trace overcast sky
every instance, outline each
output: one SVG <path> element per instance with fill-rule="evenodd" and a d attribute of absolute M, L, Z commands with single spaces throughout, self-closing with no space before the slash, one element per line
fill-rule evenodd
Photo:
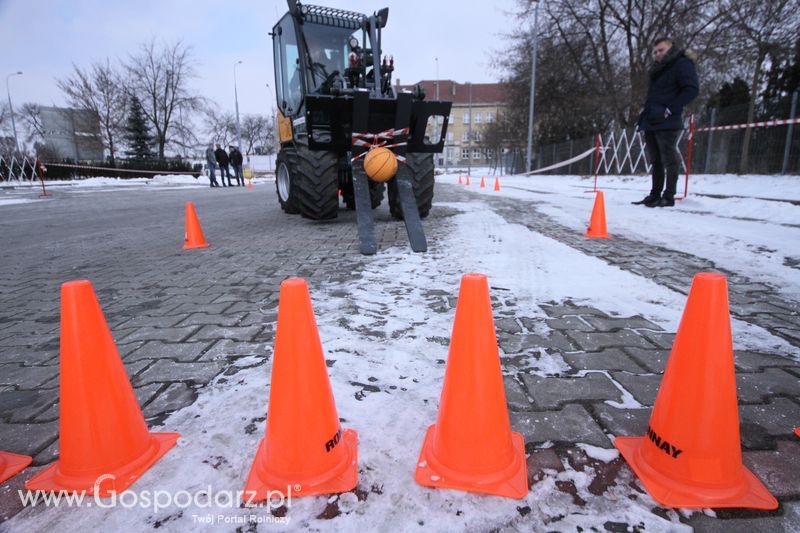
<path fill-rule="evenodd" d="M 199 93 L 216 101 L 223 108 L 234 110 L 233 65 L 238 59 L 244 61 L 237 69 L 240 113 L 268 113 L 274 104 L 271 40 L 268 34 L 275 23 L 287 10 L 286 0 L 230 0 L 222 2 L 179 0 L 0 0 L 0 72 L 3 76 L 21 70 L 25 74 L 11 78 L 11 94 L 15 107 L 25 101 L 47 105 L 64 105 L 64 99 L 53 79 L 70 74 L 73 63 L 85 68 L 95 61 L 125 57 L 151 38 L 171 43 L 180 39 L 192 47 L 198 76 L 194 84 Z M 497 81 L 490 67 L 491 51 L 499 48 L 501 35 L 517 24 L 508 13 L 515 7 L 514 0 L 487 2 L 448 0 L 315 0 L 310 3 L 370 13 L 388 5 L 390 14 L 383 38 L 384 51 L 395 56 L 395 77 L 407 84 L 436 76 L 435 56 L 439 58 L 439 77 L 457 81 L 488 82 Z"/>

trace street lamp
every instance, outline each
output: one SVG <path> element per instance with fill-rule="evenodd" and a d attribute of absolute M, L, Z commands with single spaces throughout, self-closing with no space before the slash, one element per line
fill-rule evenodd
<path fill-rule="evenodd" d="M 438 57 L 435 58 L 436 68 L 435 91 L 435 100 L 439 102 L 439 66 Z M 435 115 L 434 141 L 438 143 L 439 139 L 439 117 Z"/>
<path fill-rule="evenodd" d="M 237 149 L 241 150 L 241 141 L 240 126 L 239 115 L 238 96 L 238 92 L 236 78 L 236 67 L 243 62 L 240 60 L 234 64 L 234 79 L 235 99 L 236 121 L 237 145 Z"/>
<path fill-rule="evenodd" d="M 9 81 L 10 77 L 23 74 L 22 70 L 14 73 L 8 74 L 6 78 L 7 92 L 9 106 L 9 110 L 11 117 L 13 134 L 14 136 L 16 152 L 18 153 L 20 152 L 17 134 L 15 123 L 14 113 L 10 94 Z"/>
<path fill-rule="evenodd" d="M 468 176 L 472 175 L 471 174 L 472 147 L 472 125 L 473 121 L 472 110 L 472 82 L 466 82 L 469 84 L 468 117 L 469 117 L 468 128 Z"/>
<path fill-rule="evenodd" d="M 532 54 L 530 98 L 529 111 L 527 148 L 526 167 L 526 171 L 529 172 L 532 170 L 532 147 L 533 131 L 534 109 L 535 84 L 536 80 L 536 60 L 538 44 L 538 18 L 539 0 L 534 0 L 535 7 L 534 10 L 534 25 L 532 31 Z"/>

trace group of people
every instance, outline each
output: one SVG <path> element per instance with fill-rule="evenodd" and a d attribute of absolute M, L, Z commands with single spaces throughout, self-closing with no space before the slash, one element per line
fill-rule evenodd
<path fill-rule="evenodd" d="M 216 178 L 216 169 L 219 167 L 222 186 L 233 186 L 231 182 L 231 171 L 229 167 L 232 167 L 237 186 L 244 186 L 243 165 L 243 156 L 239 149 L 231 144 L 228 148 L 229 152 L 225 151 L 220 144 L 216 144 L 216 151 L 213 144 L 209 144 L 206 152 L 207 164 L 210 182 L 210 187 L 219 187 Z M 226 176 L 228 180 L 227 185 L 225 183 Z"/>

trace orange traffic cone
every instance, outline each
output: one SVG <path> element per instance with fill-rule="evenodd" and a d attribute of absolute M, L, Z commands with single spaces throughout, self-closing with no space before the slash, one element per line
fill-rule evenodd
<path fill-rule="evenodd" d="M 500 191 L 500 186 L 499 179 L 500 178 L 496 177 L 494 185 L 494 190 L 495 192 Z"/>
<path fill-rule="evenodd" d="M 185 241 L 182 249 L 204 248 L 209 246 L 204 237 L 195 209 L 192 202 L 186 202 L 186 222 Z"/>
<path fill-rule="evenodd" d="M 437 422 L 428 428 L 415 472 L 415 481 L 424 486 L 456 489 L 522 499 L 528 491 L 524 438 L 519 434 L 511 431 L 486 276 L 479 274 L 466 274 L 462 278 L 440 404 Z"/>
<path fill-rule="evenodd" d="M 800 427 L 798 428 L 796 428 L 795 431 L 794 430 L 796 436 L 800 437 Z"/>
<path fill-rule="evenodd" d="M 0 451 L 0 483 L 1 483 L 15 475 L 21 471 L 31 463 L 32 458 L 28 456 L 19 455 L 7 452 Z"/>
<path fill-rule="evenodd" d="M 458 183 L 459 185 L 463 184 L 461 175 L 459 175 L 458 179 Z"/>
<path fill-rule="evenodd" d="M 179 433 L 149 433 L 143 416 L 90 281 L 80 280 L 62 284 L 61 292 L 60 393 L 60 445 L 59 460 L 43 470 L 25 484 L 27 490 L 82 492 L 106 497 L 126 489 L 171 448 L 179 437 Z"/>
<path fill-rule="evenodd" d="M 470 185 L 470 177 L 468 174 L 466 177 L 466 181 L 465 185 L 468 186 Z"/>
<path fill-rule="evenodd" d="M 584 236 L 588 238 L 609 238 L 612 236 L 607 233 L 604 202 L 604 196 L 602 191 L 598 191 L 596 197 L 589 226 Z"/>
<path fill-rule="evenodd" d="M 252 181 L 250 180 L 248 180 L 248 184 L 247 187 L 248 189 L 252 189 L 253 188 Z"/>
<path fill-rule="evenodd" d="M 778 508 L 778 502 L 755 476 L 742 465 L 736 386 L 726 277 L 715 273 L 700 273 L 695 276 L 654 406 L 646 437 L 617 437 L 614 443 L 654 499 L 663 505 L 680 508 L 723 508 L 727 507 L 769 509 Z"/>
<path fill-rule="evenodd" d="M 302 279 L 290 278 L 281 283 L 278 316 L 265 438 L 260 441 L 245 487 L 244 499 L 251 502 L 266 500 L 272 494 L 299 496 L 346 492 L 357 486 L 357 434 L 354 430 L 341 428 L 328 376 L 327 369 L 306 282 Z"/>
<path fill-rule="evenodd" d="M 483 176 L 481 178 L 480 184 L 480 188 L 485 188 L 485 180 Z"/>

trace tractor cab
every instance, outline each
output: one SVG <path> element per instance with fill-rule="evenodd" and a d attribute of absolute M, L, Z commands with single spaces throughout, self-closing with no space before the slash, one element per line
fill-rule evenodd
<path fill-rule="evenodd" d="M 283 116 L 293 117 L 302 113 L 306 95 L 338 95 L 351 93 L 353 89 L 360 88 L 369 89 L 375 96 L 392 97 L 391 74 L 393 67 L 387 59 L 381 67 L 378 61 L 380 57 L 379 46 L 369 44 L 373 41 L 380 43 L 380 33 L 388 18 L 388 8 L 384 8 L 372 16 L 331 8 L 301 4 L 289 0 L 289 11 L 278 22 L 272 30 L 277 103 Z M 376 91 L 375 77 L 376 68 L 380 82 Z"/>

